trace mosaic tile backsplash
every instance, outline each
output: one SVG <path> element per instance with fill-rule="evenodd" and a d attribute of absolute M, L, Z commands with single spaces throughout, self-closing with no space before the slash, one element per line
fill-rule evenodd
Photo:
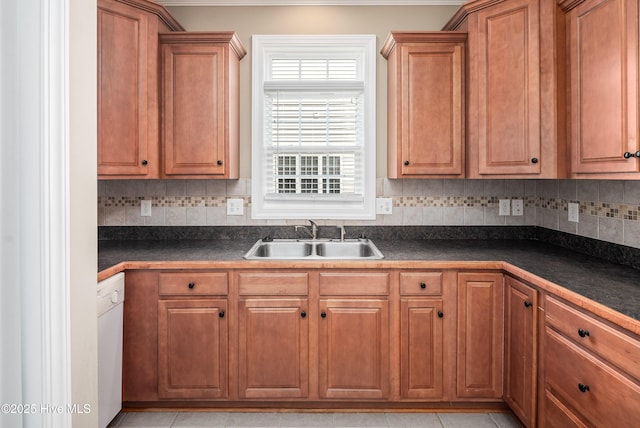
<path fill-rule="evenodd" d="M 633 247 L 640 248 L 640 181 L 586 180 L 399 180 L 377 179 L 377 196 L 393 198 L 393 213 L 389 215 L 378 215 L 376 220 L 363 221 L 317 220 L 322 225 L 344 224 L 349 225 L 533 225 Z M 251 220 L 251 179 L 231 180 L 123 180 L 98 182 L 98 226 L 223 226 L 299 224 L 305 220 Z M 522 199 L 525 211 L 522 216 L 499 216 L 499 199 Z M 227 215 L 226 202 L 228 198 L 243 199 L 245 208 L 243 216 Z M 579 223 L 569 222 L 567 206 L 569 202 L 579 203 Z M 149 218 L 140 215 L 140 200 L 152 200 L 152 214 Z"/>

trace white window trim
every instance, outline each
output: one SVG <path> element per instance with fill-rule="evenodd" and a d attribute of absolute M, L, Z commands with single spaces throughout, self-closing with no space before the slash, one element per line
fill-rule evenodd
<path fill-rule="evenodd" d="M 253 83 L 252 88 L 252 219 L 295 219 L 306 218 L 323 219 L 368 220 L 375 219 L 376 119 L 376 39 L 375 35 L 259 35 L 252 38 L 252 77 Z M 282 50 L 283 46 L 294 47 L 307 47 L 312 46 L 359 49 L 364 57 L 364 66 L 365 97 L 364 112 L 365 118 L 364 139 L 366 146 L 363 171 L 364 175 L 364 198 L 354 201 L 318 201 L 265 197 L 264 169 L 263 122 L 264 88 L 262 83 L 265 75 L 265 70 L 268 53 L 278 49 Z"/>

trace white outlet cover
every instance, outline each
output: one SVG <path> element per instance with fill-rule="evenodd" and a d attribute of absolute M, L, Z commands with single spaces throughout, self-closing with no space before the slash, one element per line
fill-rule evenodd
<path fill-rule="evenodd" d="M 376 214 L 392 214 L 392 198 L 376 198 Z"/>
<path fill-rule="evenodd" d="M 244 200 L 242 199 L 227 199 L 227 215 L 244 215 Z"/>
<path fill-rule="evenodd" d="M 152 201 L 150 200 L 141 200 L 141 216 L 146 217 L 150 217 L 152 214 Z"/>
<path fill-rule="evenodd" d="M 499 202 L 499 215 L 502 216 L 509 216 L 511 213 L 511 201 L 508 199 L 500 199 Z"/>
<path fill-rule="evenodd" d="M 579 204 L 577 203 L 568 203 L 568 221 L 578 223 L 579 221 Z"/>
<path fill-rule="evenodd" d="M 512 215 L 517 216 L 523 216 L 523 200 L 521 199 L 515 199 L 511 201 Z"/>

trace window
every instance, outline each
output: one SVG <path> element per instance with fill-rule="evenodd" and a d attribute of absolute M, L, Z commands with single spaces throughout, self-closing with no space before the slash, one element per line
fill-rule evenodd
<path fill-rule="evenodd" d="M 261 219 L 286 218 L 375 219 L 375 67 L 376 61 L 375 36 L 298 36 L 253 36 L 252 218 Z"/>

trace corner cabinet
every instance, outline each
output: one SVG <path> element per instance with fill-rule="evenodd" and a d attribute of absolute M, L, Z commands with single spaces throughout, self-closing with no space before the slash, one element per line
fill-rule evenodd
<path fill-rule="evenodd" d="M 639 42 L 638 37 L 639 18 L 638 0 L 595 0 L 573 1 L 566 0 L 559 3 L 566 13 L 566 27 L 569 86 L 569 128 L 572 176 L 579 178 L 636 178 L 640 169 L 640 144 L 638 140 L 638 104 L 639 100 L 638 83 L 639 74 L 638 53 Z"/>
<path fill-rule="evenodd" d="M 97 72 L 97 117 L 98 133 L 97 137 L 98 173 L 100 179 L 119 178 L 158 178 L 160 173 L 158 105 L 158 33 L 183 29 L 163 7 L 147 0 L 99 0 L 97 4 Z"/>
<path fill-rule="evenodd" d="M 505 312 L 504 335 L 504 399 L 525 427 L 536 427 L 537 364 L 538 298 L 537 290 L 510 276 L 505 276 Z"/>
<path fill-rule="evenodd" d="M 565 174 L 564 138 L 558 126 L 558 97 L 557 82 L 563 73 L 556 68 L 556 2 L 535 0 L 477 0 L 465 3 L 443 29 L 468 31 L 467 104 L 467 178 L 511 177 L 558 178 Z"/>
<path fill-rule="evenodd" d="M 239 177 L 239 62 L 247 53 L 234 32 L 199 33 L 187 32 L 160 34 L 161 76 L 161 121 L 162 125 L 161 144 L 164 161 L 163 176 L 169 178 L 218 178 L 233 179 Z"/>
<path fill-rule="evenodd" d="M 465 138 L 464 91 L 465 47 L 467 35 L 461 32 L 391 32 L 380 53 L 388 60 L 388 88 L 387 120 L 388 178 L 412 178 L 441 177 L 460 178 L 465 176 L 464 154 Z"/>

